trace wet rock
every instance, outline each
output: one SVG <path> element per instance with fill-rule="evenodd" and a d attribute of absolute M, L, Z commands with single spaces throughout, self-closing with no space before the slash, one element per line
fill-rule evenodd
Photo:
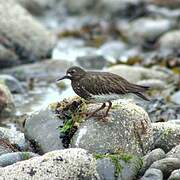
<path fill-rule="evenodd" d="M 80 66 L 81 66 L 86 69 L 103 69 L 101 68 L 105 67 L 106 63 L 107 63 L 106 59 L 102 56 L 94 55 L 88 55 L 90 56 L 86 56 L 78 57 L 76 60 Z"/>
<path fill-rule="evenodd" d="M 14 146 L 21 150 L 26 150 L 28 146 L 28 145 L 25 139 L 24 134 L 25 133 L 22 133 L 13 129 L 11 129 L 0 127 L 0 139 L 6 139 L 12 147 L 13 146 Z"/>
<path fill-rule="evenodd" d="M 167 157 L 172 158 L 180 158 L 180 145 L 178 145 L 176 146 L 169 151 L 166 155 Z"/>
<path fill-rule="evenodd" d="M 167 50 L 165 49 L 174 50 L 178 50 L 180 47 L 180 31 L 178 30 L 172 30 L 174 31 L 170 31 L 161 36 L 159 40 L 159 45 L 160 49 Z"/>
<path fill-rule="evenodd" d="M 179 145 L 180 141 L 180 125 L 173 124 L 169 123 L 152 123 L 153 131 L 154 135 L 154 146 L 158 148 L 162 148 L 165 152 L 167 152 L 173 148 L 175 146 Z"/>
<path fill-rule="evenodd" d="M 145 43 L 152 42 L 152 43 L 162 34 L 166 32 L 173 27 L 173 22 L 167 19 L 144 18 L 140 18 L 130 23 L 129 29 L 130 30 L 126 31 L 128 38 L 129 41 L 137 45 L 137 43 L 141 45 L 142 45 Z M 144 26 L 143 27 L 143 28 L 140 27 Z"/>
<path fill-rule="evenodd" d="M 145 173 L 144 176 L 139 180 L 163 180 L 163 174 L 161 170 L 153 168 L 149 168 Z"/>
<path fill-rule="evenodd" d="M 140 81 L 140 80 L 149 79 L 156 79 L 165 80 L 168 76 L 169 75 L 163 72 L 152 69 L 145 68 L 141 67 L 136 67 L 125 65 L 115 65 L 108 69 L 108 71 L 119 75 L 134 83 Z"/>
<path fill-rule="evenodd" d="M 159 160 L 153 163 L 150 168 L 153 168 L 161 170 L 164 176 L 164 178 L 169 176 L 172 171 L 180 168 L 180 159 L 176 158 L 165 158 L 160 160 Z"/>
<path fill-rule="evenodd" d="M 15 111 L 14 106 L 13 98 L 12 95 L 7 86 L 0 82 L 0 117 L 7 117 L 11 116 L 14 112 Z"/>
<path fill-rule="evenodd" d="M 169 180 L 176 180 L 180 179 L 180 169 L 175 170 L 173 171 L 168 179 Z"/>
<path fill-rule="evenodd" d="M 115 60 L 117 60 L 121 55 L 127 47 L 126 44 L 121 41 L 110 41 L 112 42 L 107 42 L 101 46 L 97 52 L 99 54 L 106 57 L 107 59 L 112 58 Z"/>
<path fill-rule="evenodd" d="M 0 81 L 1 81 L 8 87 L 12 94 L 13 93 L 24 93 L 24 90 L 22 86 L 18 80 L 12 76 L 4 74 L 2 75 L 0 75 Z"/>
<path fill-rule="evenodd" d="M 92 155 L 88 154 L 86 150 L 80 149 L 67 149 L 65 150 L 53 151 L 39 157 L 35 157 L 29 160 L 19 162 L 12 165 L 4 168 L 0 168 L 0 174 L 1 178 L 12 179 L 16 178 L 19 179 L 32 179 L 30 178 L 39 179 L 72 179 L 76 180 L 81 179 L 95 179 L 99 180 L 99 177 L 96 171 L 96 163 L 95 159 L 93 159 Z"/>
<path fill-rule="evenodd" d="M 150 167 L 152 163 L 158 160 L 165 158 L 166 156 L 165 152 L 161 149 L 159 148 L 160 149 L 156 149 L 152 151 L 145 156 L 143 158 L 143 165 L 140 172 L 141 174 L 145 174 L 143 173 Z"/>
<path fill-rule="evenodd" d="M 180 91 L 178 91 L 174 93 L 171 97 L 171 101 L 177 104 L 180 104 Z"/>
<path fill-rule="evenodd" d="M 109 155 L 105 155 L 104 158 L 97 159 L 97 171 L 100 176 L 101 179 L 106 180 L 114 180 L 118 178 L 118 179 L 129 180 L 135 179 L 142 164 L 142 163 L 141 159 L 136 157 L 130 156 L 124 154 L 124 156 L 122 155 Z"/>
<path fill-rule="evenodd" d="M 0 158 L 0 167 L 3 167 L 16 163 L 16 162 L 26 160 L 31 158 L 34 157 L 38 156 L 37 154 L 30 152 L 12 152 L 14 153 L 9 153 L 1 155 Z"/>
<path fill-rule="evenodd" d="M 36 150 L 40 150 L 39 151 L 44 153 L 47 152 L 54 150 L 60 149 L 64 149 L 63 145 L 60 138 L 59 137 L 60 133 L 58 129 L 59 126 L 62 125 L 62 121 L 50 110 L 47 107 L 47 109 L 37 112 L 33 114 L 26 120 L 25 127 L 25 134 L 28 139 L 32 142 L 36 144 Z"/>
<path fill-rule="evenodd" d="M 3 70 L 3 73 L 10 74 L 20 80 L 25 81 L 23 80 L 28 80 L 32 78 L 38 80 L 54 81 L 59 77 L 64 74 L 66 70 L 70 65 L 71 64 L 67 62 L 62 60 L 44 60 L 46 61 L 36 63 L 34 64 L 23 65 L 16 67 L 15 67 L 8 69 Z"/>
<path fill-rule="evenodd" d="M 141 155 L 149 150 L 150 145 L 152 142 L 152 134 L 150 121 L 148 116 L 144 110 L 138 106 L 134 104 L 130 103 L 124 103 L 120 104 L 116 104 L 111 110 L 108 119 L 104 122 L 100 121 L 95 118 L 91 118 L 82 123 L 73 137 L 71 143 L 71 147 L 78 147 L 86 149 L 92 152 L 100 153 L 109 152 L 114 152 L 117 150 L 122 150 L 122 151 L 137 155 Z M 94 104 L 93 109 L 98 108 Z M 89 108 L 92 109 L 92 107 Z"/>
<path fill-rule="evenodd" d="M 7 2 L 3 1 L 0 4 L 0 13 L 1 19 L 0 23 L 1 45 L 5 50 L 5 57 L 1 59 L 0 58 L 0 62 L 1 62 L 0 67 L 3 68 L 5 64 L 7 68 L 8 67 L 21 63 L 27 63 L 36 61 L 36 60 L 45 58 L 50 56 L 51 52 L 52 49 L 55 43 L 55 37 L 49 32 L 38 22 L 34 19 L 32 17 L 28 12 L 19 5 L 13 1 L 9 0 L 5 1 Z M 7 56 L 7 51 L 12 51 L 18 58 L 18 60 L 14 58 L 15 62 L 12 64 L 7 64 L 5 61 L 9 59 L 11 61 L 6 61 L 11 63 L 12 59 L 13 61 L 11 53 L 9 57 L 7 57 Z M 11 27 L 16 27 L 16 31 L 14 28 Z"/>

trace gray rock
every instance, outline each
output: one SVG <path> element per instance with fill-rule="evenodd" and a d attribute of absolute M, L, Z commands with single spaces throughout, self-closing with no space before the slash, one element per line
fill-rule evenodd
<path fill-rule="evenodd" d="M 1 75 L 0 76 L 0 81 L 4 82 L 5 85 L 8 86 L 8 87 L 12 94 L 13 93 L 24 93 L 24 90 L 22 86 L 18 80 L 12 76 L 4 74 L 3 74 Z"/>
<path fill-rule="evenodd" d="M 154 142 L 154 146 L 158 148 L 161 148 L 166 152 L 170 151 L 173 147 L 179 145 L 180 143 L 180 125 L 168 123 L 152 123 L 153 132 Z"/>
<path fill-rule="evenodd" d="M 26 150 L 28 146 L 27 147 L 27 143 L 24 136 L 24 133 L 22 133 L 13 129 L 11 129 L 0 127 L 0 139 L 7 139 L 11 145 L 16 145 L 16 147 L 17 147 L 21 150 Z"/>
<path fill-rule="evenodd" d="M 114 180 L 118 178 L 120 180 L 130 180 L 135 179 L 140 168 L 141 168 L 142 162 L 140 158 L 134 157 L 133 156 L 129 159 L 123 160 L 123 155 L 121 158 L 121 155 L 113 155 L 113 159 L 106 157 L 107 158 L 97 159 L 97 171 L 100 176 L 101 179 L 106 180 Z M 115 158 L 117 161 L 118 162 L 113 161 Z"/>
<path fill-rule="evenodd" d="M 92 152 L 100 153 L 107 152 L 114 152 L 118 149 L 122 150 L 122 151 L 137 155 L 141 155 L 149 150 L 150 145 L 152 142 L 152 137 L 151 124 L 148 116 L 146 112 L 140 107 L 134 104 L 130 103 L 123 103 L 119 104 L 115 104 L 111 110 L 107 122 L 103 122 L 95 119 L 96 118 L 91 118 L 82 123 L 73 137 L 71 143 L 71 147 L 78 147 L 86 149 Z M 87 109 L 91 109 L 95 109 L 98 107 L 95 105 L 93 105 Z"/>
<path fill-rule="evenodd" d="M 166 157 L 171 158 L 180 158 L 180 145 L 178 145 L 176 146 L 169 151 L 166 155 Z"/>
<path fill-rule="evenodd" d="M 171 101 L 177 104 L 180 104 L 180 91 L 178 91 L 171 96 Z"/>
<path fill-rule="evenodd" d="M 88 55 L 90 56 L 86 56 L 78 57 L 76 60 L 80 66 L 81 66 L 86 69 L 102 69 L 107 63 L 106 59 L 102 56 L 94 55 Z"/>
<path fill-rule="evenodd" d="M 13 165 L 2 168 L 0 168 L 0 178 L 3 179 L 13 179 L 15 178 L 19 180 L 38 179 L 48 180 L 51 179 L 74 179 L 72 180 L 87 179 L 98 180 L 100 179 L 97 173 L 96 168 L 96 163 L 95 159 L 93 159 L 92 155 L 88 154 L 86 150 L 80 149 L 67 149 L 65 150 L 53 151 L 45 154 L 45 155 L 39 157 L 35 157 L 31 159 L 13 164 Z"/>
<path fill-rule="evenodd" d="M 12 115 L 15 111 L 14 102 L 12 95 L 7 86 L 1 81 L 0 84 L 0 117 L 8 117 Z"/>
<path fill-rule="evenodd" d="M 166 158 L 159 160 L 153 163 L 150 167 L 151 168 L 153 168 L 161 170 L 163 172 L 164 178 L 169 176 L 172 171 L 180 168 L 180 159 L 176 158 Z"/>
<path fill-rule="evenodd" d="M 124 33 L 127 33 L 128 39 L 131 42 L 135 44 L 142 44 L 146 41 L 152 41 L 156 39 L 162 34 L 166 32 L 173 27 L 173 22 L 167 19 L 162 19 L 144 18 L 140 18 L 130 23 L 129 30 Z M 140 27 L 144 26 L 143 27 L 143 28 Z"/>
<path fill-rule="evenodd" d="M 180 47 L 180 31 L 178 30 L 172 30 L 174 31 L 170 31 L 166 33 L 160 37 L 159 42 L 160 49 L 164 49 L 167 50 L 165 49 L 174 50 L 178 50 Z"/>
<path fill-rule="evenodd" d="M 144 175 L 140 180 L 163 180 L 163 174 L 161 170 L 153 168 L 151 168 L 147 170 Z"/>
<path fill-rule="evenodd" d="M 179 180 L 180 178 L 180 169 L 175 170 L 173 171 L 168 179 L 169 180 Z"/>
<path fill-rule="evenodd" d="M 63 145 L 59 137 L 60 133 L 58 129 L 59 126 L 63 124 L 63 123 L 51 110 L 47 109 L 46 109 L 39 112 L 37 112 L 33 114 L 26 120 L 25 127 L 25 134 L 28 139 L 35 142 L 42 152 L 48 152 L 54 150 L 60 149 L 64 149 L 63 146 Z"/>
<path fill-rule="evenodd" d="M 3 70 L 3 73 L 10 74 L 20 80 L 29 80 L 30 78 L 34 78 L 37 80 L 41 80 L 52 81 L 54 82 L 57 78 L 58 77 L 64 74 L 66 70 L 70 65 L 68 62 L 59 60 L 44 60 L 46 61 L 36 63 L 34 64 L 20 65 L 22 66 L 15 67 L 8 69 Z"/>
<path fill-rule="evenodd" d="M 160 149 L 156 149 L 152 151 L 145 156 L 143 158 L 143 165 L 141 169 L 141 172 L 143 175 L 145 171 L 150 167 L 152 163 L 158 160 L 165 158 L 166 156 L 165 152 L 161 149 L 159 148 Z"/>
<path fill-rule="evenodd" d="M 31 158 L 34 157 L 38 156 L 37 154 L 30 152 L 12 152 L 14 153 L 9 153 L 1 155 L 0 158 L 0 167 L 3 167 L 16 163 L 16 162 L 26 160 Z"/>
<path fill-rule="evenodd" d="M 169 76 L 166 73 L 152 69 L 148 69 L 143 67 L 136 67 L 125 65 L 117 65 L 110 68 L 108 68 L 108 71 L 119 75 L 134 83 L 140 81 L 140 80 L 149 79 L 157 79 L 164 80 Z"/>
<path fill-rule="evenodd" d="M 17 56 L 20 61 L 16 62 L 12 64 L 7 64 L 6 62 L 10 58 L 12 58 L 12 54 L 9 58 L 5 52 L 5 56 L 4 58 L 0 59 L 1 64 L 0 65 L 1 68 L 5 67 L 4 64 L 8 67 L 16 64 L 33 62 L 39 59 L 42 59 L 50 56 L 51 51 L 55 43 L 55 37 L 38 22 L 22 7 L 16 3 L 14 1 L 10 0 L 5 1 L 1 0 L 0 7 L 0 13 L 1 19 L 0 23 L 1 45 L 2 46 L 6 49 L 8 49 L 4 51 L 6 52 L 10 50 Z M 14 28 L 11 27 L 16 27 L 16 31 Z"/>

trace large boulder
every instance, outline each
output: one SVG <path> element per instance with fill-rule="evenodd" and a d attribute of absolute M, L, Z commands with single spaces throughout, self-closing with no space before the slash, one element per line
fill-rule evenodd
<path fill-rule="evenodd" d="M 0 23 L 0 29 L 1 49 L 0 47 L 1 56 L 3 55 L 0 60 L 0 68 L 12 66 L 16 64 L 23 63 L 33 62 L 39 59 L 45 58 L 51 56 L 51 51 L 55 43 L 55 37 L 28 13 L 25 9 L 15 2 L 11 0 L 4 1 L 0 0 L 0 14 L 1 18 Z"/>
<path fill-rule="evenodd" d="M 42 179 L 46 180 L 51 179 L 74 179 L 72 180 L 87 179 L 97 180 L 100 178 L 99 177 L 96 171 L 96 162 L 94 158 L 84 150 L 82 149 L 67 149 L 65 150 L 53 151 L 46 154 L 40 157 L 35 157 L 29 160 L 16 163 L 12 165 L 8 166 L 4 168 L 0 168 L 0 179 L 16 179 L 20 180 L 33 179 Z"/>

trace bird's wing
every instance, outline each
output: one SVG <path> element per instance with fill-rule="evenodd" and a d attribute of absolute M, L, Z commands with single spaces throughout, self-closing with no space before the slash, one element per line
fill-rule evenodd
<path fill-rule="evenodd" d="M 119 94 L 123 94 L 128 93 L 128 90 L 126 89 L 126 85 L 130 84 L 124 79 L 117 75 L 109 73 L 92 73 L 92 74 L 87 77 L 89 78 L 83 78 L 81 79 L 81 83 L 84 89 L 90 93 L 90 94 L 94 95 L 109 94 L 114 94 L 112 93 Z"/>

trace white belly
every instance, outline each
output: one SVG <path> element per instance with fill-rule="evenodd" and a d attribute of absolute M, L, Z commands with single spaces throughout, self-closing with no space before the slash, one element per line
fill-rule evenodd
<path fill-rule="evenodd" d="M 106 94 L 108 95 L 92 95 L 90 102 L 104 103 L 104 102 L 116 100 L 125 98 L 129 97 L 128 93 L 127 95 L 111 94 Z"/>

